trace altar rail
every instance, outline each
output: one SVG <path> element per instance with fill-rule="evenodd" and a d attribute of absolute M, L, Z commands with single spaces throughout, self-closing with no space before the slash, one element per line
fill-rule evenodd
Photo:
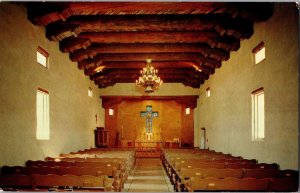
<path fill-rule="evenodd" d="M 156 149 L 160 150 L 164 148 L 179 148 L 181 147 L 181 143 L 178 141 L 171 141 L 173 140 L 165 141 L 145 140 L 122 140 L 121 142 L 121 146 L 127 148 L 135 148 L 139 150 L 140 149 Z"/>

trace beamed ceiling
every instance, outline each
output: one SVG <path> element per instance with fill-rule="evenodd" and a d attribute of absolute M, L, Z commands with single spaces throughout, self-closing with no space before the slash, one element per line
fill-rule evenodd
<path fill-rule="evenodd" d="M 70 60 L 77 64 L 79 69 L 84 71 L 85 75 L 89 76 L 100 89 L 119 83 L 134 83 L 138 78 L 140 70 L 145 66 L 147 57 L 152 59 L 152 65 L 159 70 L 158 74 L 165 83 L 182 83 L 187 86 L 198 88 L 214 73 L 216 68 L 220 68 L 223 61 L 229 60 L 230 52 L 238 51 L 241 40 L 250 38 L 253 34 L 253 23 L 266 21 L 273 14 L 273 7 L 272 3 L 194 2 L 64 2 L 36 2 L 27 3 L 28 11 L 28 18 L 33 24 L 45 27 L 46 31 L 45 35 L 49 40 L 58 42 L 60 51 L 69 54 Z"/>

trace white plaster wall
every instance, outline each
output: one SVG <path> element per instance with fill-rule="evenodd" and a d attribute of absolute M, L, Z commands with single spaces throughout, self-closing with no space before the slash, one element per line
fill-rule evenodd
<path fill-rule="evenodd" d="M 231 52 L 229 61 L 223 63 L 221 68 L 217 70 L 210 78 L 200 89 L 200 97 L 198 121 L 199 127 L 205 127 L 207 131 L 208 147 L 215 150 L 242 156 L 246 158 L 256 158 L 259 162 L 274 163 L 279 163 L 282 169 L 298 169 L 298 51 L 298 39 L 299 35 L 298 30 L 298 14 L 294 3 L 275 3 L 274 14 L 267 22 L 255 24 L 254 35 L 248 40 L 241 41 L 241 48 L 236 52 Z M 251 141 L 251 92 L 263 86 L 265 93 L 265 140 L 262 142 L 255 142 Z M 262 41 L 264 41 L 266 48 L 266 59 L 257 65 L 253 65 L 252 49 Z M 211 90 L 211 98 L 205 98 L 205 91 L 208 86 Z"/>
<path fill-rule="evenodd" d="M 84 75 L 84 73 L 77 68 L 77 64 L 70 62 L 68 55 L 59 51 L 58 42 L 52 42 L 45 38 L 45 32 L 43 27 L 35 26 L 27 20 L 26 8 L 19 5 L 8 3 L 0 3 L 0 94 L 0 165 L 23 165 L 27 159 L 35 160 L 42 159 L 46 156 L 55 156 L 59 154 L 86 148 L 94 145 L 93 129 L 97 126 L 104 126 L 104 112 L 101 108 L 100 91 L 89 78 Z M 42 141 L 36 139 L 36 93 L 38 87 L 48 90 L 50 94 L 49 98 L 50 106 L 50 140 Z M 36 63 L 36 52 L 37 46 L 40 46 L 49 52 L 50 56 L 50 68 L 46 69 Z M 93 97 L 89 98 L 87 94 L 89 86 L 93 88 Z M 96 124 L 95 115 L 98 114 L 98 121 Z"/>

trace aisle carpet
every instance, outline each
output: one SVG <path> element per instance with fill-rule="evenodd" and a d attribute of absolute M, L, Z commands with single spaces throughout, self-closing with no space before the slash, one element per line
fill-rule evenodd
<path fill-rule="evenodd" d="M 124 186 L 124 192 L 174 192 L 173 186 L 171 185 L 167 175 L 163 168 L 160 158 L 140 158 L 136 160 L 136 165 L 135 167 Z"/>

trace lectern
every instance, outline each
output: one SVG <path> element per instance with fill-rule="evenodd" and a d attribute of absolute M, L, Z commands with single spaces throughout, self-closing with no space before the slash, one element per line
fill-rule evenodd
<path fill-rule="evenodd" d="M 103 128 L 105 127 L 98 127 L 94 130 L 95 134 L 95 146 L 98 147 L 107 147 L 108 145 L 109 140 L 108 131 Z"/>

